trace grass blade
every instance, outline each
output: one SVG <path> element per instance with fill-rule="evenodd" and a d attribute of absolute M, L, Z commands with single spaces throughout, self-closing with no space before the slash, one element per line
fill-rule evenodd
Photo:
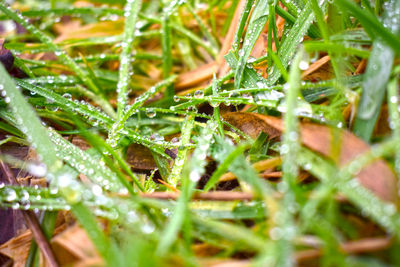
<path fill-rule="evenodd" d="M 235 70 L 235 84 L 234 82 L 235 89 L 240 88 L 241 83 L 243 78 L 243 73 L 246 66 L 246 63 L 255 44 L 257 40 L 265 26 L 268 20 L 268 1 L 258 1 L 252 12 L 252 16 L 251 16 L 245 38 L 244 39 L 243 48 L 238 52 L 239 56 L 238 62 L 237 66 Z"/>
<path fill-rule="evenodd" d="M 117 114 L 118 119 L 122 117 L 127 103 L 128 91 L 128 86 L 130 82 L 131 70 L 132 51 L 133 47 L 133 42 L 135 37 L 136 27 L 136 23 L 141 6 L 142 2 L 141 0 L 134 0 L 132 1 L 127 1 L 124 11 L 125 20 L 125 24 L 122 43 L 121 41 L 122 51 L 120 57 L 119 78 L 117 86 L 117 90 L 118 94 L 117 99 Z"/>
<path fill-rule="evenodd" d="M 357 111 L 353 132 L 367 142 L 369 142 L 371 137 L 380 112 L 380 108 L 383 101 L 394 60 L 395 52 L 388 44 L 380 38 L 375 39 L 363 81 L 361 99 Z M 399 18 L 400 2 L 395 0 L 389 2 L 385 11 L 384 18 L 384 22 L 390 30 L 399 32 L 400 26 Z"/>

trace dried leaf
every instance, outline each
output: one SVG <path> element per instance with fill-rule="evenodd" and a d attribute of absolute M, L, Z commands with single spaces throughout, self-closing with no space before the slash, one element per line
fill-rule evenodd
<path fill-rule="evenodd" d="M 0 253 L 5 255 L 13 260 L 14 264 L 13 266 L 16 267 L 25 266 L 25 262 L 27 258 L 30 246 L 31 245 L 32 235 L 30 230 L 28 230 L 16 237 L 11 239 L 7 242 L 0 246 Z"/>
<path fill-rule="evenodd" d="M 53 238 L 51 242 L 55 254 L 56 254 L 58 261 L 62 264 L 71 264 L 75 262 L 80 261 L 99 258 L 99 256 L 93 244 L 88 237 L 85 231 L 76 224 L 75 224 Z"/>
<path fill-rule="evenodd" d="M 393 172 L 384 160 L 376 160 L 363 168 L 357 176 L 361 184 L 373 192 L 382 199 L 388 201 L 396 202 L 397 198 L 397 180 Z M 244 113 L 234 112 L 225 114 L 224 119 L 228 122 L 237 127 L 251 136 L 256 137 L 262 131 L 269 133 L 281 133 L 283 130 L 283 124 L 282 119 L 270 116 L 252 113 Z M 302 123 L 300 127 L 301 139 L 302 143 L 307 147 L 328 157 L 335 160 L 331 153 L 338 144 L 332 141 L 332 137 L 331 128 L 321 125 L 310 123 Z M 340 154 L 338 160 L 340 166 L 344 165 L 370 149 L 366 143 L 347 130 L 339 130 L 340 134 L 339 140 L 341 141 L 340 148 Z"/>
<path fill-rule="evenodd" d="M 212 78 L 213 73 L 217 72 L 216 71 L 217 66 L 216 62 L 214 62 L 207 64 L 203 65 L 196 69 L 195 70 L 184 73 L 178 76 L 177 82 L 175 83 L 175 87 L 177 91 L 181 91 L 184 89 L 193 87 L 199 84 Z"/>
<path fill-rule="evenodd" d="M 135 170 L 141 170 L 139 171 L 148 170 L 152 170 L 156 168 L 157 168 L 156 164 L 150 151 L 150 150 L 143 146 L 138 144 L 133 144 L 131 145 L 130 145 L 127 151 L 127 161 L 130 166 Z"/>

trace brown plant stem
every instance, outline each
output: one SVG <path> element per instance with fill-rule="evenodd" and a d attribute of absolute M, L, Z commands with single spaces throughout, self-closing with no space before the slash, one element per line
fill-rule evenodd
<path fill-rule="evenodd" d="M 50 245 L 43 232 L 36 216 L 33 211 L 24 211 L 20 210 L 27 224 L 31 231 L 34 238 L 45 258 L 47 262 L 50 267 L 57 267 L 59 266 Z M 0 168 L 4 175 L 8 183 L 12 185 L 17 185 L 18 183 L 16 179 L 8 166 L 4 162 L 0 160 Z M 1 150 L 0 153 L 1 156 Z"/>

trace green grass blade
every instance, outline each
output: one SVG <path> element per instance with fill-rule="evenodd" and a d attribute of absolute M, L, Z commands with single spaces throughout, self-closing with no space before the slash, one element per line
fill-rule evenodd
<path fill-rule="evenodd" d="M 349 0 L 336 0 L 335 3 L 345 10 L 353 14 L 361 23 L 364 27 L 365 30 L 372 39 L 379 37 L 389 46 L 397 53 L 400 53 L 400 38 L 391 32 L 386 28 L 384 26 L 378 19 L 375 15 L 371 13 L 367 10 L 363 9 L 358 6 L 353 2 Z M 399 17 L 398 11 L 398 7 L 396 11 L 396 8 L 393 15 Z"/>
<path fill-rule="evenodd" d="M 388 102 L 387 100 L 389 110 L 390 126 L 393 130 L 393 134 L 392 134 L 395 139 L 400 140 L 400 113 L 398 109 L 399 100 L 399 96 L 398 79 L 394 78 L 388 83 L 388 92 L 387 96 Z M 395 156 L 394 168 L 399 178 L 400 176 L 400 141 L 395 145 L 397 146 Z"/>
<path fill-rule="evenodd" d="M 379 115 L 381 106 L 383 101 L 394 60 L 395 52 L 387 43 L 380 38 L 376 38 L 374 42 L 371 54 L 364 77 L 360 102 L 358 107 L 353 132 L 367 142 L 369 142 Z M 398 21 L 400 5 L 400 2 L 394 0 L 389 2 L 383 18 L 387 28 L 393 31 L 399 32 L 400 26 L 400 22 Z"/>
<path fill-rule="evenodd" d="M 240 88 L 241 83 L 243 78 L 243 73 L 246 66 L 247 61 L 254 46 L 266 24 L 268 20 L 268 1 L 258 1 L 252 12 L 252 15 L 249 22 L 247 31 L 244 40 L 243 47 L 238 51 L 239 57 L 237 66 L 235 70 L 235 79 L 234 83 L 235 89 Z"/>
<path fill-rule="evenodd" d="M 4 13 L 9 17 L 14 20 L 20 24 L 28 31 L 37 38 L 44 44 L 69 67 L 75 72 L 82 81 L 87 85 L 89 89 L 96 93 L 101 93 L 98 88 L 95 84 L 90 78 L 72 59 L 66 52 L 62 50 L 55 44 L 51 38 L 31 24 L 28 20 L 4 5 L 5 4 L 0 3 L 0 10 Z M 111 116 L 115 116 L 115 112 L 109 103 L 103 97 L 103 101 L 97 104 L 103 107 L 105 111 Z"/>
<path fill-rule="evenodd" d="M 128 91 L 128 87 L 130 82 L 130 78 L 133 43 L 135 37 L 136 27 L 136 23 L 141 6 L 142 2 L 141 0 L 135 0 L 133 1 L 127 1 L 124 11 L 125 20 L 125 24 L 122 43 L 121 41 L 122 51 L 120 57 L 119 78 L 117 86 L 117 90 L 118 94 L 117 99 L 117 117 L 120 118 L 122 117 L 127 103 Z"/>
<path fill-rule="evenodd" d="M 179 182 L 179 178 L 188 154 L 187 148 L 182 147 L 178 152 L 172 169 L 168 177 L 167 182 L 173 186 L 175 187 L 177 186 Z M 181 146 L 183 146 L 189 143 L 194 123 L 194 116 L 191 116 L 187 117 L 182 127 L 181 141 L 180 142 Z"/>
<path fill-rule="evenodd" d="M 310 2 L 307 2 L 304 8 L 301 12 L 296 22 L 290 30 L 287 36 L 283 42 L 278 52 L 278 55 L 284 67 L 287 68 L 291 59 L 296 51 L 297 46 L 301 43 L 303 38 L 310 26 L 314 19 L 314 14 L 313 14 Z M 268 85 L 273 85 L 278 81 L 281 76 L 281 72 L 277 66 L 273 66 L 271 72 L 268 76 Z"/>
<path fill-rule="evenodd" d="M 17 126 L 22 133 L 24 133 L 27 139 L 40 157 L 42 161 L 47 167 L 47 171 L 51 174 L 55 173 L 62 167 L 62 163 L 57 157 L 53 143 L 49 140 L 47 132 L 36 115 L 32 107 L 28 104 L 23 96 L 12 80 L 7 72 L 1 63 L 0 70 L 0 87 L 5 96 L 5 102 L 9 104 L 14 115 Z"/>
<path fill-rule="evenodd" d="M 238 52 L 239 46 L 240 45 L 243 34 L 244 29 L 247 21 L 254 2 L 254 0 L 246 0 L 246 2 L 242 13 L 239 21 L 237 30 L 236 31 L 234 40 L 232 46 L 235 52 Z"/>

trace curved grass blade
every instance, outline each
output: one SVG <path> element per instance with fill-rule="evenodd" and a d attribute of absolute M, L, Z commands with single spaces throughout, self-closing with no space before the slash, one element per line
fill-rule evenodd
<path fill-rule="evenodd" d="M 4 68 L 2 64 L 0 64 L 0 88 L 2 91 L 5 98 L 5 102 L 9 104 L 15 117 L 16 125 L 26 137 L 41 158 L 43 162 L 46 166 L 49 173 L 52 174 L 56 173 L 62 167 L 62 163 L 56 155 L 54 146 L 48 137 L 46 129 L 44 128 L 32 107 L 28 104 L 13 82 Z"/>

